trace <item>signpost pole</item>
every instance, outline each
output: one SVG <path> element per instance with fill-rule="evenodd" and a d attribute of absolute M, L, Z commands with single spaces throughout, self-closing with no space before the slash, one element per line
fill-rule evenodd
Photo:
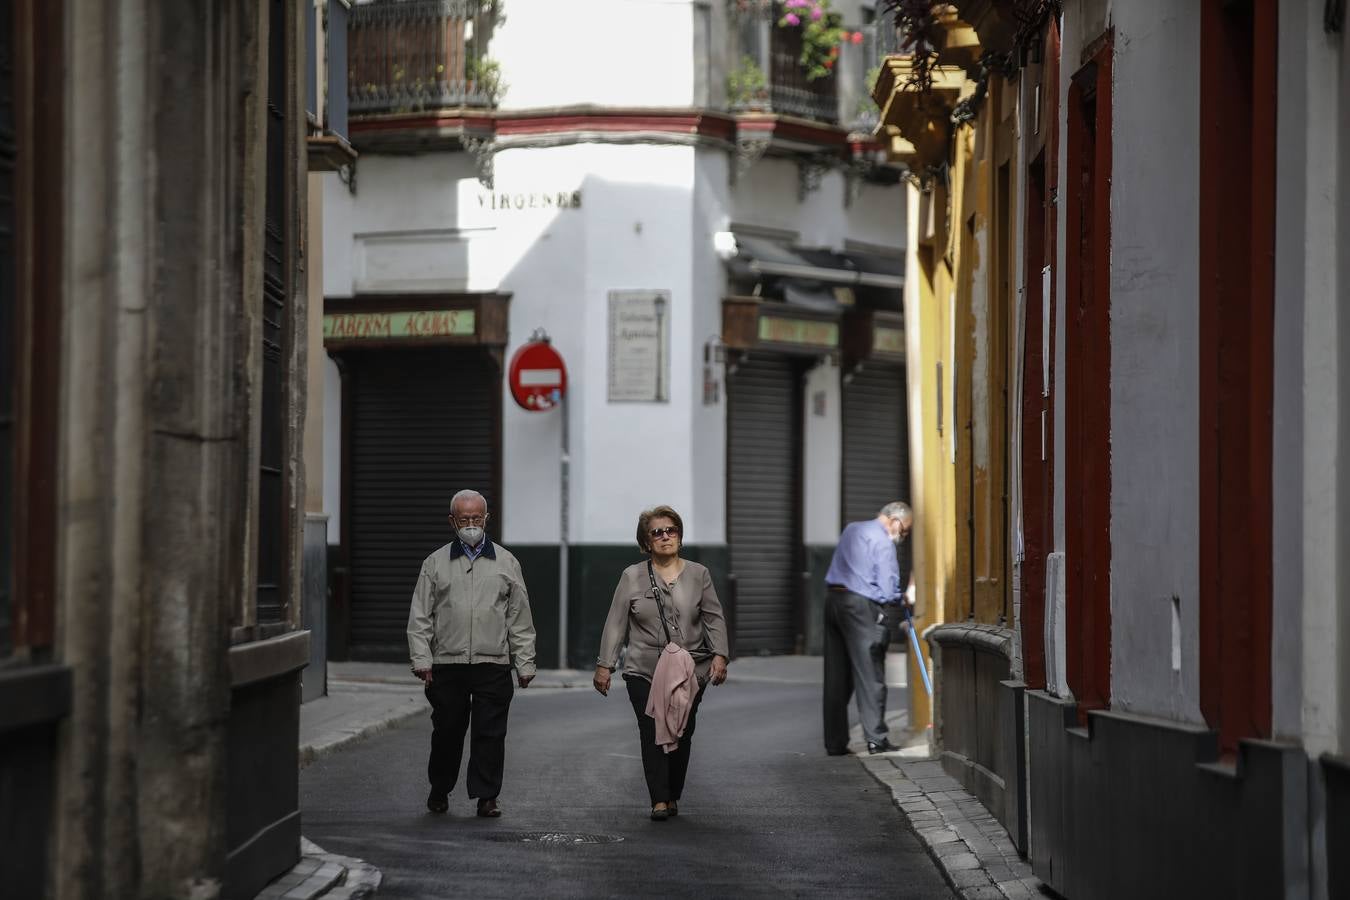
<path fill-rule="evenodd" d="M 570 461 L 569 438 L 569 414 L 565 396 L 557 404 L 561 418 L 560 491 L 559 599 L 559 668 L 570 668 L 567 656 L 568 647 L 569 529 L 569 477 Z"/>
<path fill-rule="evenodd" d="M 536 328 L 529 340 L 514 353 L 508 368 L 510 390 L 515 403 L 528 412 L 545 412 L 557 409 L 561 414 L 560 483 L 559 592 L 558 623 L 559 668 L 568 668 L 569 520 L 569 477 L 570 473 L 569 418 L 565 402 L 567 387 L 566 367 L 563 359 L 552 346 L 547 332 L 542 328 Z"/>

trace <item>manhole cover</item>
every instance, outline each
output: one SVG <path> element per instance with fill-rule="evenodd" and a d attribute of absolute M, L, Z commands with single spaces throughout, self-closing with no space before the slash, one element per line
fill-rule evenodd
<path fill-rule="evenodd" d="M 585 844 L 604 844 L 622 842 L 624 838 L 616 835 L 585 833 L 559 832 L 517 832 L 492 835 L 491 840 L 498 842 L 523 843 L 530 843 L 551 846 L 561 846 Z"/>

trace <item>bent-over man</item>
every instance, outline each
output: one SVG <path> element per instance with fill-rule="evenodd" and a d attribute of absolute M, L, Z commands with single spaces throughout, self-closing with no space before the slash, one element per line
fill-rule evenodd
<path fill-rule="evenodd" d="M 520 565 L 510 552 L 486 538 L 487 504 L 481 493 L 465 489 L 452 498 L 450 520 L 456 538 L 425 558 L 412 599 L 407 632 L 413 673 L 424 682 L 426 695 L 432 707 L 433 735 L 428 771 L 431 788 L 426 805 L 432 813 L 445 813 L 459 773 L 466 730 L 470 735 L 470 752 L 466 778 L 467 796 L 477 799 L 477 816 L 499 817 L 498 797 L 502 782 L 508 714 L 514 691 L 511 670 L 514 665 L 517 685 L 526 689 L 535 674 L 535 631 Z"/>
<path fill-rule="evenodd" d="M 896 546 L 910 534 L 914 515 L 907 504 L 897 501 L 885 505 L 875 518 L 845 526 L 825 578 L 827 589 L 825 617 L 823 714 L 825 747 L 830 756 L 848 753 L 848 702 L 856 692 L 857 709 L 869 754 L 897 750 L 889 741 L 885 716 L 886 692 L 884 669 L 890 630 L 887 624 L 887 608 L 906 601 L 912 604 L 913 579 L 907 592 L 901 593 Z"/>

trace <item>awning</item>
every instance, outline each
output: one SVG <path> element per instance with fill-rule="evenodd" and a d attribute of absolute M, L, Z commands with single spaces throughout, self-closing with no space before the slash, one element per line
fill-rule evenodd
<path fill-rule="evenodd" d="M 868 305 L 900 308 L 900 292 L 904 285 L 902 261 L 872 254 L 854 253 L 836 253 L 832 251 L 790 247 L 781 241 L 733 232 L 736 252 L 726 263 L 733 277 L 757 282 L 789 303 L 824 310 L 851 306 L 852 297 L 848 292 L 835 290 L 841 287 L 867 295 Z"/>

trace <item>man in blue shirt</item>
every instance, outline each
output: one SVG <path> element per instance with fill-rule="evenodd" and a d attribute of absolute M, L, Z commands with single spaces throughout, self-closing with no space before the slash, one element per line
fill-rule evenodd
<path fill-rule="evenodd" d="M 913 580 L 902 593 L 896 546 L 910 534 L 914 516 L 908 504 L 897 501 L 885 505 L 874 519 L 847 524 L 842 534 L 825 577 L 826 587 L 824 662 L 824 736 L 827 753 L 840 756 L 848 753 L 848 702 L 856 692 L 857 708 L 869 754 L 899 749 L 889 743 L 885 716 L 886 690 L 884 675 L 885 650 L 889 642 L 886 609 L 904 601 L 913 604 Z"/>

